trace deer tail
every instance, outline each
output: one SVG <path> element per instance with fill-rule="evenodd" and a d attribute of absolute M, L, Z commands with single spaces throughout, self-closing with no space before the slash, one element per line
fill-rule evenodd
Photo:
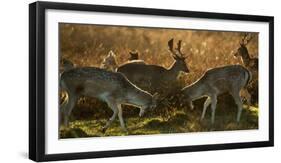
<path fill-rule="evenodd" d="M 246 85 L 245 86 L 249 85 L 250 81 L 251 83 L 252 77 L 252 73 L 247 69 L 246 68 L 245 75 L 246 81 Z"/>
<path fill-rule="evenodd" d="M 67 104 L 69 100 L 68 94 L 69 95 L 67 87 L 63 79 L 64 78 L 61 78 L 59 83 L 60 87 L 60 91 L 65 91 L 66 92 L 66 96 L 65 97 L 61 103 L 60 105 L 63 106 Z"/>

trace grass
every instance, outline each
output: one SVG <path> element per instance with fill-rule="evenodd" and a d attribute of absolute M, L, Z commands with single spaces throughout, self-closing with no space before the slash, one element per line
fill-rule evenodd
<path fill-rule="evenodd" d="M 230 112 L 227 114 L 222 109 L 217 109 L 215 122 L 214 126 L 210 124 L 210 109 L 207 110 L 206 116 L 204 120 L 200 121 L 201 110 L 198 109 L 186 112 L 182 111 L 177 111 L 172 113 L 168 119 L 164 119 L 163 117 L 159 116 L 149 116 L 141 118 L 136 116 L 128 117 L 124 117 L 126 125 L 127 125 L 128 133 L 124 132 L 121 128 L 118 119 L 112 123 L 112 124 L 104 134 L 102 131 L 102 126 L 104 126 L 107 121 L 107 118 L 96 120 L 95 119 L 89 120 L 75 120 L 71 122 L 69 128 L 61 128 L 60 133 L 60 138 L 71 138 L 92 137 L 115 136 L 138 135 L 164 134 L 175 133 L 201 132 L 212 131 L 242 130 L 251 129 L 258 129 L 258 108 L 254 107 L 247 108 L 249 107 L 244 106 L 240 123 L 236 123 L 235 119 L 236 115 L 235 108 L 230 108 Z"/>

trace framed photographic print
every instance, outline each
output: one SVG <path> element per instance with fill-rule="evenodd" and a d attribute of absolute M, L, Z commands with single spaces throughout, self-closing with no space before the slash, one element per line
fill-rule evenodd
<path fill-rule="evenodd" d="M 273 51 L 274 41 L 273 36 L 274 18 L 269 16 L 244 15 L 156 9 L 47 2 L 36 2 L 29 5 L 29 73 L 29 158 L 35 161 L 45 161 L 138 155 L 211 150 L 273 146 L 273 89 Z"/>

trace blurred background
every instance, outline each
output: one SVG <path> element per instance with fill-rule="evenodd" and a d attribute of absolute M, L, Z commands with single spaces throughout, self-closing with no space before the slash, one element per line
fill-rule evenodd
<path fill-rule="evenodd" d="M 243 32 L 202 31 L 196 30 L 188 30 L 152 28 L 142 28 L 130 27 L 112 26 L 92 25 L 70 24 L 60 24 L 60 50 L 61 58 L 65 58 L 71 61 L 79 67 L 90 66 L 98 67 L 111 49 L 116 54 L 118 63 L 121 64 L 127 61 L 129 57 L 129 52 L 135 50 L 139 52 L 140 58 L 149 64 L 154 64 L 163 66 L 168 69 L 174 61 L 168 50 L 167 42 L 172 38 L 176 40 L 182 40 L 182 52 L 188 56 L 186 63 L 191 71 L 186 79 L 187 85 L 200 77 L 207 69 L 230 64 L 242 64 L 241 58 L 235 58 L 233 55 L 239 47 L 239 43 L 242 38 Z M 252 58 L 258 58 L 258 33 L 251 33 L 254 37 L 247 46 L 249 52 Z"/>

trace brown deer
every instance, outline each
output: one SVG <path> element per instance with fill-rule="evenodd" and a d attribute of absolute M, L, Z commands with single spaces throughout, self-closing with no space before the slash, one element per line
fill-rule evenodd
<path fill-rule="evenodd" d="M 192 101 L 200 98 L 205 96 L 207 99 L 204 104 L 203 111 L 201 116 L 201 120 L 203 120 L 206 112 L 207 107 L 211 104 L 212 113 L 211 120 L 212 125 L 215 120 L 215 113 L 217 101 L 217 96 L 223 93 L 230 93 L 234 99 L 237 106 L 238 110 L 236 121 L 239 123 L 242 110 L 242 102 L 241 98 L 240 93 L 247 95 L 247 100 L 249 100 L 250 96 L 248 92 L 243 88 L 250 82 L 252 76 L 250 71 L 242 66 L 238 65 L 231 65 L 227 66 L 221 67 L 211 69 L 206 71 L 204 75 L 198 80 L 192 84 L 183 88 L 181 92 L 184 98 L 184 103 L 188 103 L 190 108 L 193 109 Z"/>
<path fill-rule="evenodd" d="M 139 60 L 139 55 L 138 51 L 130 51 L 129 54 L 130 54 L 130 58 L 128 60 L 132 61 L 133 60 Z"/>
<path fill-rule="evenodd" d="M 143 64 L 127 63 L 120 66 L 117 70 L 117 71 L 122 73 L 133 83 L 144 90 L 148 91 L 152 93 L 157 92 L 162 93 L 163 92 L 167 93 L 172 86 L 173 88 L 173 84 L 176 80 L 177 82 L 177 77 L 181 71 L 184 72 L 188 73 L 189 71 L 188 67 L 185 62 L 186 56 L 185 57 L 181 51 L 181 40 L 177 42 L 177 46 L 174 50 L 173 45 L 173 39 L 172 39 L 168 41 L 169 52 L 170 51 L 172 55 L 172 56 L 175 60 L 175 62 L 167 69 L 161 66 L 155 65 Z"/>
<path fill-rule="evenodd" d="M 258 58 L 251 58 L 247 48 L 247 46 L 249 43 L 253 38 L 254 37 L 250 35 L 246 33 L 245 33 L 242 38 L 240 42 L 240 46 L 236 52 L 234 54 L 235 57 L 239 57 L 240 56 L 245 67 L 251 71 L 253 78 L 252 82 L 251 82 L 247 88 L 248 92 L 252 95 L 251 103 L 255 103 L 258 102 Z"/>
<path fill-rule="evenodd" d="M 103 69 L 92 67 L 85 67 L 83 68 L 75 68 L 65 72 L 61 75 L 60 84 L 61 88 L 66 91 L 68 96 L 67 101 L 61 107 L 61 115 L 64 119 L 64 125 L 68 127 L 68 119 L 76 102 L 80 96 L 85 96 L 94 97 L 106 102 L 109 107 L 113 112 L 112 116 L 103 128 L 103 132 L 107 131 L 106 130 L 115 119 L 118 114 L 121 127 L 125 131 L 127 131 L 123 120 L 122 113 L 122 104 L 128 105 L 132 105 L 140 108 L 139 116 L 143 116 L 144 112 L 149 108 L 156 108 L 156 102 L 158 98 L 157 94 L 152 95 L 149 93 L 140 89 L 130 82 L 124 75 L 120 73 L 107 71 Z"/>
<path fill-rule="evenodd" d="M 249 36 L 249 34 L 244 34 L 240 43 L 240 47 L 238 49 L 234 54 L 235 58 L 236 57 L 240 56 L 242 59 L 244 65 L 251 71 L 257 71 L 258 69 L 258 59 L 256 58 L 251 58 L 248 51 L 247 47 L 246 47 L 251 40 L 252 40 L 253 36 Z"/>

